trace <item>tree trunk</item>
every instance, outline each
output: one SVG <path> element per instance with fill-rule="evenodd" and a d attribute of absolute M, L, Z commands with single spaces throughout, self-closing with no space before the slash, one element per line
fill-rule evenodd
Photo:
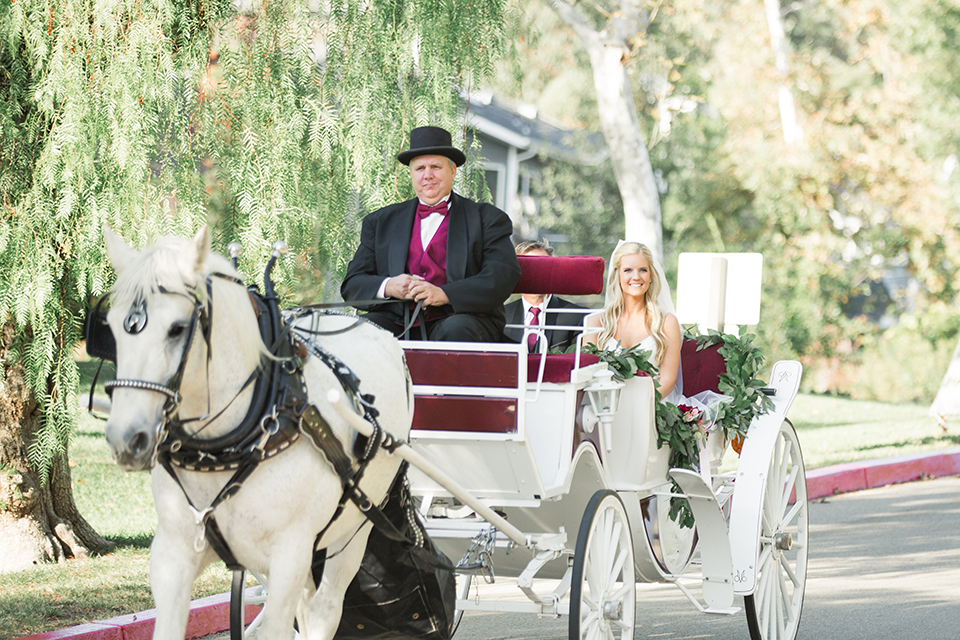
<path fill-rule="evenodd" d="M 104 553 L 115 546 L 97 534 L 79 513 L 74 502 L 66 450 L 57 458 L 45 481 L 28 459 L 29 446 L 41 423 L 40 407 L 28 385 L 22 363 L 9 364 L 7 356 L 16 331 L 8 322 L 0 331 L 0 362 L 6 363 L 0 383 L 0 573 L 23 570 L 42 562 L 62 561 L 69 557 L 85 557 L 92 553 Z"/>
<path fill-rule="evenodd" d="M 553 0 L 552 5 L 563 21 L 574 30 L 588 54 L 592 67 L 601 127 L 611 158 L 624 209 L 625 227 L 625 239 L 644 242 L 662 262 L 662 220 L 659 195 L 647 147 L 641 132 L 630 81 L 625 64 L 629 52 L 628 39 L 644 31 L 639 8 L 624 1 L 620 11 L 616 12 L 603 32 L 595 31 L 571 4 L 558 0 Z"/>
<path fill-rule="evenodd" d="M 792 85 L 790 81 L 790 47 L 785 34 L 784 23 L 779 0 L 764 0 L 766 15 L 776 67 L 781 78 L 781 84 L 778 90 L 778 103 L 780 112 L 783 137 L 788 146 L 800 146 L 803 142 L 803 131 L 798 122 Z"/>

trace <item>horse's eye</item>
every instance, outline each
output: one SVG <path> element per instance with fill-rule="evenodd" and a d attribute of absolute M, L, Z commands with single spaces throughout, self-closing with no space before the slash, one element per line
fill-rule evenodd
<path fill-rule="evenodd" d="M 186 325 L 181 323 L 176 323 L 169 328 L 168 335 L 169 339 L 174 339 L 180 337 L 184 333 L 186 329 Z"/>

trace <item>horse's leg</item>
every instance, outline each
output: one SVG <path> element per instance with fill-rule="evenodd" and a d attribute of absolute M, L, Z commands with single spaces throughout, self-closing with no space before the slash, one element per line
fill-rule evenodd
<path fill-rule="evenodd" d="M 157 612 L 153 640 L 182 640 L 185 635 L 191 601 L 191 590 L 193 581 L 202 569 L 215 559 L 215 555 L 208 549 L 203 553 L 194 552 L 193 538 L 185 539 L 165 534 L 159 526 L 150 551 L 150 582 Z"/>
<path fill-rule="evenodd" d="M 364 523 L 360 531 L 340 552 L 326 560 L 320 585 L 310 604 L 307 640 L 331 640 L 339 627 L 346 590 L 357 573 L 362 561 L 371 527 L 368 523 Z"/>
<path fill-rule="evenodd" d="M 307 587 L 312 593 L 312 585 L 309 581 L 313 538 L 301 532 L 297 535 L 287 536 L 273 544 L 269 552 L 268 593 L 267 599 L 263 612 L 263 622 L 257 632 L 257 637 L 266 640 L 275 640 L 293 638 L 294 624 L 299 604 L 308 596 Z"/>

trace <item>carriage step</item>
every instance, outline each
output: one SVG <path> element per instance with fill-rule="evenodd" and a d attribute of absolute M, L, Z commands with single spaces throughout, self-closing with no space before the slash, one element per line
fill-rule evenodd
<path fill-rule="evenodd" d="M 699 474 L 688 470 L 675 468 L 670 470 L 669 475 L 680 487 L 687 498 L 694 516 L 699 535 L 703 574 L 703 596 L 706 603 L 705 607 L 694 600 L 699 608 L 704 612 L 724 613 L 732 607 L 734 597 L 733 584 L 733 565 L 726 519 L 714 493 Z"/>

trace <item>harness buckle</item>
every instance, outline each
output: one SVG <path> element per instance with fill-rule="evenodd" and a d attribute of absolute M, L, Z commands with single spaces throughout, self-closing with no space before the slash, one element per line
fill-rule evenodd
<path fill-rule="evenodd" d="M 206 522 L 213 511 L 213 507 L 208 507 L 201 511 L 199 511 L 190 504 L 190 508 L 193 513 L 197 527 L 194 543 L 194 551 L 201 554 L 206 548 Z"/>
<path fill-rule="evenodd" d="M 152 469 L 155 465 L 158 459 L 162 443 L 167 439 L 168 431 L 166 428 L 166 419 L 159 421 L 155 429 L 155 442 L 149 466 Z"/>
<path fill-rule="evenodd" d="M 280 430 L 280 426 L 277 408 L 275 404 L 271 411 L 263 416 L 260 423 L 260 427 L 262 434 L 256 448 L 259 451 L 264 452 L 270 438 Z"/>

